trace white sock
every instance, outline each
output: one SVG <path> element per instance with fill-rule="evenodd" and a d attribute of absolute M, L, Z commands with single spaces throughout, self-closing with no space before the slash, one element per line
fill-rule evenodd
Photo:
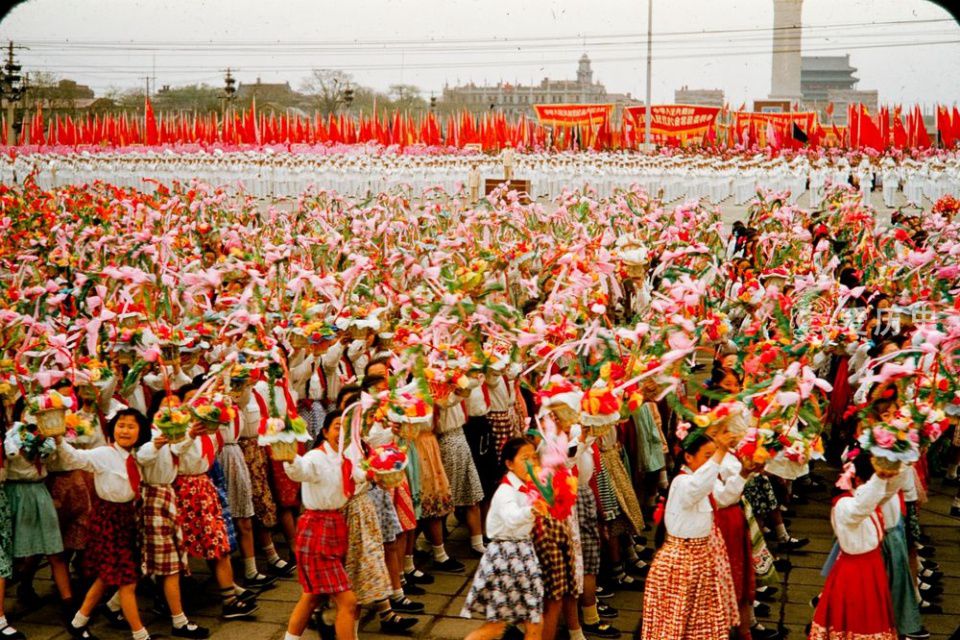
<path fill-rule="evenodd" d="M 632 563 L 636 563 L 639 559 L 639 558 L 635 549 L 632 545 L 626 548 L 626 555 L 628 560 Z"/>
<path fill-rule="evenodd" d="M 235 584 L 233 584 L 233 588 L 234 594 L 238 596 L 242 594 L 246 591 L 245 589 Z"/>
<path fill-rule="evenodd" d="M 586 640 L 585 636 L 581 628 L 576 629 L 572 629 L 568 630 L 570 640 Z"/>
<path fill-rule="evenodd" d="M 294 635 L 288 632 L 286 632 L 284 638 L 284 640 L 300 640 L 301 636 L 297 635 Z"/>
<path fill-rule="evenodd" d="M 188 623 L 188 617 L 182 612 L 179 614 L 172 616 L 172 626 L 177 629 L 185 627 Z"/>
<path fill-rule="evenodd" d="M 405 596 L 404 592 L 402 588 L 394 590 L 393 591 L 391 597 L 391 598 L 395 599 L 402 600 Z"/>
<path fill-rule="evenodd" d="M 244 558 L 245 576 L 247 579 L 251 579 L 257 577 L 258 573 L 256 561 L 256 557 L 251 557 L 249 558 Z"/>
<path fill-rule="evenodd" d="M 146 640 L 150 637 L 149 633 L 145 627 L 141 627 L 140 629 L 132 632 L 133 640 Z"/>
<path fill-rule="evenodd" d="M 446 561 L 450 558 L 445 551 L 444 545 L 442 544 L 440 545 L 432 545 L 433 556 L 435 561 L 441 563 Z"/>
<path fill-rule="evenodd" d="M 113 595 L 106 603 L 106 605 L 110 611 L 115 613 L 121 611 L 119 592 L 117 590 Z"/>
<path fill-rule="evenodd" d="M 274 545 L 270 544 L 262 549 L 267 559 L 270 564 L 283 566 L 286 564 L 277 553 Z"/>
<path fill-rule="evenodd" d="M 416 569 L 414 563 L 414 555 L 405 555 L 404 560 L 404 573 L 413 573 Z"/>
<path fill-rule="evenodd" d="M 776 532 L 777 540 L 781 542 L 788 541 L 790 537 L 788 533 L 784 524 L 781 523 L 776 525 Z"/>
<path fill-rule="evenodd" d="M 89 623 L 89 617 L 84 615 L 78 611 L 75 615 L 71 623 L 74 628 L 81 628 L 85 626 Z"/>
<path fill-rule="evenodd" d="M 471 547 L 476 550 L 484 549 L 483 539 L 483 535 L 475 535 L 470 537 Z"/>
<path fill-rule="evenodd" d="M 951 464 L 947 466 L 946 473 L 946 477 L 950 479 L 956 479 L 958 474 L 958 464 Z"/>

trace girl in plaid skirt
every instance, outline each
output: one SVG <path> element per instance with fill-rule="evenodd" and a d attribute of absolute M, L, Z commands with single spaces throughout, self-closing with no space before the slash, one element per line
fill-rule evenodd
<path fill-rule="evenodd" d="M 326 415 L 321 433 L 324 440 L 320 446 L 284 464 L 284 471 L 292 481 L 301 483 L 301 488 L 304 511 L 298 522 L 298 529 L 294 548 L 299 569 L 299 579 L 303 592 L 290 617 L 284 640 L 299 640 L 306 628 L 309 619 L 323 595 L 330 596 L 336 604 L 337 612 L 335 625 L 336 637 L 348 640 L 355 638 L 358 604 L 345 567 L 348 543 L 348 534 L 344 511 L 354 483 L 364 482 L 364 472 L 358 465 L 353 467 L 350 473 L 345 473 L 343 460 L 338 450 L 341 415 L 337 410 Z"/>
<path fill-rule="evenodd" d="M 472 612 L 483 616 L 487 622 L 467 636 L 465 640 L 484 640 L 501 637 L 508 623 L 524 624 L 526 638 L 538 640 L 541 636 L 544 590 L 541 568 L 531 537 L 536 515 L 533 505 L 526 495 L 526 483 L 530 481 L 526 463 L 536 463 L 536 454 L 532 444 L 521 438 L 513 438 L 504 445 L 501 456 L 508 472 L 493 497 L 485 526 L 491 539 L 481 560 L 460 615 L 470 618 Z"/>

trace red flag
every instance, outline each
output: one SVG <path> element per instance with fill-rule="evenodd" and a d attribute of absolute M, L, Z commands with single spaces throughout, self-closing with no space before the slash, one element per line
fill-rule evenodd
<path fill-rule="evenodd" d="M 148 145 L 157 145 L 159 141 L 159 134 L 153 108 L 149 98 L 145 98 L 145 132 L 146 138 L 145 143 Z"/>
<path fill-rule="evenodd" d="M 902 149 L 906 147 L 908 142 L 908 137 L 901 118 L 900 108 L 896 107 L 894 111 L 893 120 L 893 144 L 896 149 Z"/>
<path fill-rule="evenodd" d="M 943 148 L 951 148 L 955 142 L 954 135 L 954 130 L 950 113 L 946 108 L 938 105 L 937 110 L 937 129 L 939 133 Z"/>
<path fill-rule="evenodd" d="M 915 115 L 914 119 L 915 127 L 914 133 L 915 139 L 915 144 L 918 148 L 925 149 L 931 147 L 931 141 L 922 114 L 918 105 L 915 108 Z"/>
<path fill-rule="evenodd" d="M 834 103 L 832 102 L 828 102 L 827 106 L 825 108 L 825 114 L 832 119 L 833 118 L 834 110 Z"/>
<path fill-rule="evenodd" d="M 956 142 L 960 141 L 960 112 L 955 105 L 952 110 L 952 132 L 955 143 Z"/>
<path fill-rule="evenodd" d="M 858 106 L 860 111 L 858 119 L 860 146 L 872 148 L 879 151 L 883 150 L 883 139 L 882 134 L 876 122 L 874 122 L 866 108 L 862 104 Z"/>

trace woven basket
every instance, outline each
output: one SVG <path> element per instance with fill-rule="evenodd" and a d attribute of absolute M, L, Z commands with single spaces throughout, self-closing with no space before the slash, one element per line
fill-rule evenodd
<path fill-rule="evenodd" d="M 394 488 L 402 484 L 405 478 L 405 473 L 404 469 L 394 469 L 396 470 L 384 471 L 374 471 L 374 477 L 375 483 L 382 488 L 387 489 Z"/>
<path fill-rule="evenodd" d="M 277 442 L 270 444 L 271 456 L 272 459 L 278 461 L 293 461 L 298 453 L 298 443 L 294 441 L 292 442 Z"/>
<path fill-rule="evenodd" d="M 892 460 L 879 456 L 873 456 L 873 463 L 876 469 L 893 472 L 899 471 L 900 467 L 902 466 L 902 462 L 898 460 Z"/>
<path fill-rule="evenodd" d="M 171 342 L 164 342 L 160 344 L 161 355 L 164 361 L 171 362 L 179 357 L 180 349 L 179 345 Z"/>
<path fill-rule="evenodd" d="M 628 276 L 629 277 L 635 279 L 643 279 L 646 277 L 647 269 L 647 264 L 624 263 L 625 270 Z"/>
<path fill-rule="evenodd" d="M 122 365 L 129 365 L 133 364 L 136 355 L 135 351 L 128 349 L 120 349 L 115 352 L 115 357 L 118 363 Z"/>
<path fill-rule="evenodd" d="M 308 337 L 300 333 L 295 332 L 290 334 L 290 343 L 292 347 L 298 349 L 302 349 L 308 347 L 310 343 Z"/>
<path fill-rule="evenodd" d="M 418 435 L 420 431 L 419 425 L 404 422 L 399 424 L 399 436 L 404 439 L 411 440 L 415 439 Z"/>
<path fill-rule="evenodd" d="M 180 442 L 186 437 L 186 429 L 181 427 L 172 428 L 168 427 L 163 427 L 157 426 L 161 433 L 165 436 L 170 444 Z"/>
<path fill-rule="evenodd" d="M 66 409 L 62 408 L 38 410 L 35 414 L 38 428 L 41 434 L 46 437 L 52 437 L 64 435 L 66 431 L 65 422 Z"/>

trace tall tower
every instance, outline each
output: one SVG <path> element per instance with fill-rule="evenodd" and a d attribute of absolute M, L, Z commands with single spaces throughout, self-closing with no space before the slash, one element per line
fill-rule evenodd
<path fill-rule="evenodd" d="M 798 101 L 802 98 L 801 85 L 802 0 L 774 0 L 774 27 L 772 61 L 772 78 L 770 99 Z"/>
<path fill-rule="evenodd" d="M 590 59 L 586 53 L 584 53 L 579 60 L 577 74 L 577 82 L 581 85 L 588 85 L 592 84 L 592 72 Z"/>

